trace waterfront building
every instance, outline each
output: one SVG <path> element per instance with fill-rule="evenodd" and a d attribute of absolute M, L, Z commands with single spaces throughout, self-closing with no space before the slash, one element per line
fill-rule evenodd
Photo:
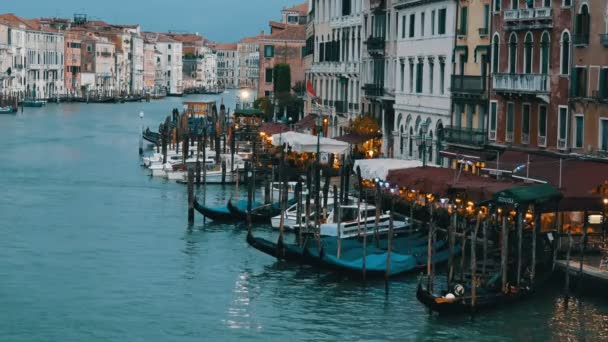
<path fill-rule="evenodd" d="M 465 163 L 464 167 L 468 169 L 467 162 L 482 162 L 485 158 L 484 150 L 488 141 L 488 117 L 490 48 L 491 0 L 460 0 L 458 4 L 456 26 L 456 41 L 454 59 L 454 67 L 450 82 L 450 90 L 452 102 L 451 111 L 451 120 L 447 122 L 442 134 L 438 131 L 438 142 L 445 142 L 441 155 L 452 161 L 451 166 L 456 167 L 461 162 Z M 475 168 L 481 164 L 473 163 Z M 462 155 L 469 156 L 470 161 Z M 494 152 L 491 156 L 496 157 Z"/>
<path fill-rule="evenodd" d="M 149 93 L 154 91 L 156 72 L 156 52 L 154 43 L 151 40 L 143 39 L 144 54 L 143 77 L 143 88 L 144 92 Z"/>
<path fill-rule="evenodd" d="M 397 14 L 397 9 L 393 8 L 394 1 L 364 1 L 363 19 L 364 23 L 363 34 L 364 42 L 361 47 L 362 60 L 361 69 L 362 97 L 361 95 L 362 112 L 373 116 L 380 124 L 382 136 L 382 153 L 390 157 L 394 157 L 394 144 L 395 136 L 403 135 L 403 131 L 399 133 L 399 125 L 395 123 L 395 97 L 396 93 L 395 86 L 398 61 L 397 57 L 398 31 L 399 20 Z"/>
<path fill-rule="evenodd" d="M 217 55 L 211 51 L 211 49 L 207 48 L 207 51 L 203 53 L 202 58 L 202 62 L 201 77 L 202 75 L 201 83 L 202 87 L 208 90 L 212 89 L 216 89 L 218 84 L 218 78 L 217 74 L 218 60 Z"/>
<path fill-rule="evenodd" d="M 309 10 L 309 4 L 305 2 L 301 4 L 286 8 L 283 8 L 281 12 L 281 23 L 288 25 L 307 25 L 307 18 Z"/>
<path fill-rule="evenodd" d="M 259 65 L 260 61 L 259 56 L 259 41 L 264 35 L 263 31 L 260 35 L 241 39 L 237 44 L 237 54 L 236 61 L 237 63 L 236 74 L 238 82 L 238 87 L 243 88 L 258 89 L 259 69 Z"/>
<path fill-rule="evenodd" d="M 488 137 L 491 145 L 503 148 L 567 152 L 572 143 L 568 138 L 569 124 L 572 116 L 568 103 L 568 89 L 571 75 L 572 47 L 580 42 L 576 41 L 571 28 L 573 10 L 573 1 L 567 0 L 562 1 L 540 0 L 527 1 L 509 0 L 494 0 L 492 7 L 491 66 L 491 88 L 490 92 Z"/>
<path fill-rule="evenodd" d="M 211 51 L 205 44 L 206 40 L 197 33 L 193 34 L 189 33 L 182 34 L 174 33 L 169 33 L 166 35 L 182 43 L 183 67 L 183 83 L 184 89 L 192 89 L 202 87 L 203 81 L 203 73 L 204 65 L 203 56 Z"/>
<path fill-rule="evenodd" d="M 115 62 L 116 54 L 114 42 L 109 41 L 107 37 L 100 37 L 88 31 L 81 44 L 81 82 L 84 92 L 99 96 L 113 96 L 117 90 L 116 85 Z"/>
<path fill-rule="evenodd" d="M 10 37 L 10 29 L 9 25 L 4 23 L 0 22 L 0 95 L 8 95 L 10 92 L 10 87 L 12 79 L 13 79 L 12 68 L 13 63 L 11 46 L 9 45 Z"/>
<path fill-rule="evenodd" d="M 155 43 L 155 48 L 159 54 L 157 57 L 157 68 L 160 68 L 160 72 L 161 80 L 156 79 L 156 84 L 161 86 L 168 95 L 183 95 L 183 75 L 182 70 L 183 66 L 182 55 L 182 43 L 166 35 L 158 33 L 145 33 L 145 37 Z"/>
<path fill-rule="evenodd" d="M 85 32 L 79 30 L 64 31 L 65 37 L 64 69 L 65 95 L 77 96 L 81 94 L 81 72 L 82 40 Z"/>
<path fill-rule="evenodd" d="M 576 1 L 572 9 L 573 25 L 571 30 L 573 46 L 573 52 L 570 88 L 570 102 L 569 109 L 570 117 L 567 121 L 568 149 L 572 152 L 597 157 L 608 158 L 608 6 L 606 1 Z"/>
<path fill-rule="evenodd" d="M 237 47 L 237 43 L 230 43 L 226 44 L 220 43 L 211 43 L 210 46 L 217 56 L 217 72 L 218 86 L 226 88 L 236 88 L 238 84 L 237 72 L 238 66 Z"/>
<path fill-rule="evenodd" d="M 306 30 L 308 43 L 307 54 L 312 49 L 312 58 L 310 67 L 305 75 L 305 80 L 311 82 L 318 98 L 321 100 L 321 105 L 313 107 L 308 97 L 305 107 L 308 111 L 328 117 L 328 135 L 333 136 L 342 135 L 351 120 L 359 114 L 360 92 L 361 85 L 359 77 L 361 56 L 361 46 L 364 39 L 362 29 L 363 25 L 363 0 L 346 0 L 338 1 L 312 0 L 309 16 L 308 26 Z"/>
<path fill-rule="evenodd" d="M 440 164 L 442 160 L 438 152 L 441 148 L 439 138 L 443 129 L 451 121 L 450 77 L 452 73 L 455 43 L 456 2 L 444 0 L 429 1 L 411 0 L 393 0 L 394 16 L 386 19 L 386 27 L 394 27 L 397 35 L 397 49 L 396 54 L 399 64 L 392 67 L 385 62 L 391 74 L 396 76 L 394 109 L 396 117 L 394 129 L 399 135 L 399 142 L 395 149 L 395 155 L 408 159 L 424 159 L 431 163 Z M 372 26 L 377 31 L 383 28 L 375 19 Z M 426 152 L 419 148 L 419 144 L 428 148 Z M 375 77 L 381 77 L 382 72 L 378 72 Z M 371 48 L 368 42 L 367 49 Z"/>
<path fill-rule="evenodd" d="M 260 39 L 259 54 L 259 68 L 262 72 L 257 92 L 259 97 L 268 97 L 273 95 L 274 83 L 273 77 L 275 64 L 287 64 L 290 66 L 291 86 L 292 90 L 298 83 L 304 82 L 304 67 L 303 62 L 306 32 L 306 27 L 301 25 L 293 25 L 281 29 L 277 29 L 271 34 Z"/>

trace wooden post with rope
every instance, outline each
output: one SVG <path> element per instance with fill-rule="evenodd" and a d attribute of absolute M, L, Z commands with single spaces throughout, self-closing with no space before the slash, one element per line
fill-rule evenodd
<path fill-rule="evenodd" d="M 385 282 L 385 293 L 388 294 L 389 292 L 389 279 L 391 272 L 391 266 L 390 261 L 393 241 L 394 221 L 394 196 L 390 196 L 391 200 L 391 208 L 389 222 L 387 253 L 386 263 Z"/>

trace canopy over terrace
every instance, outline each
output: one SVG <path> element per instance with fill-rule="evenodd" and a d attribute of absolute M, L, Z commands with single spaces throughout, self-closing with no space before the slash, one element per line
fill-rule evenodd
<path fill-rule="evenodd" d="M 268 136 L 271 136 L 275 134 L 284 133 L 292 130 L 286 125 L 281 123 L 275 122 L 267 122 L 260 125 L 258 129 L 260 133 L 263 133 Z"/>
<path fill-rule="evenodd" d="M 354 162 L 353 171 L 356 172 L 358 166 L 361 170 L 361 175 L 363 179 L 373 179 L 386 180 L 390 170 L 408 169 L 422 166 L 422 162 L 418 160 L 385 159 L 361 159 Z"/>
<path fill-rule="evenodd" d="M 515 179 L 524 180 L 528 178 L 538 183 L 545 182 L 552 185 L 563 193 L 564 198 L 560 203 L 560 210 L 602 210 L 602 196 L 595 190 L 608 179 L 608 163 L 599 161 L 585 160 L 577 158 L 561 158 L 553 156 L 515 151 L 506 151 L 500 157 L 498 168 L 509 174 Z M 496 169 L 496 162 L 487 162 L 487 168 Z"/>
<path fill-rule="evenodd" d="M 464 193 L 468 200 L 479 202 L 491 200 L 494 194 L 517 186 L 517 183 L 506 181 L 499 181 L 491 178 L 481 177 L 449 168 L 427 167 L 418 167 L 406 169 L 393 170 L 389 171 L 387 178 L 388 182 L 395 185 L 419 192 L 433 194 L 442 197 L 446 197 L 460 193 Z"/>
<path fill-rule="evenodd" d="M 213 114 L 212 111 L 213 107 L 217 105 L 215 101 L 200 102 L 188 101 L 183 103 L 187 113 L 198 116 L 204 116 Z"/>
<path fill-rule="evenodd" d="M 317 145 L 318 137 L 315 136 L 291 131 L 286 133 L 274 134 L 272 137 L 272 143 L 275 147 L 284 144 L 290 145 L 294 152 L 303 153 L 317 153 Z M 349 146 L 347 143 L 333 139 L 320 137 L 319 151 L 329 153 L 340 154 L 347 153 Z"/>

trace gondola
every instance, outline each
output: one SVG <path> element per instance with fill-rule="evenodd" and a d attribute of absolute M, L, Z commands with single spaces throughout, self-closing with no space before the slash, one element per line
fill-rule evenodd
<path fill-rule="evenodd" d="M 16 107 L 8 106 L 6 107 L 0 107 L 0 114 L 12 114 L 17 113 L 17 109 Z"/>
<path fill-rule="evenodd" d="M 195 209 L 204 216 L 216 222 L 232 222 L 236 221 L 235 217 L 232 215 L 226 206 L 220 206 L 211 208 L 200 204 L 195 197 L 194 202 L 194 209 Z"/>
<path fill-rule="evenodd" d="M 43 107 L 46 103 L 46 101 L 40 100 L 25 100 L 22 102 L 22 106 L 25 107 Z"/>
<path fill-rule="evenodd" d="M 278 215 L 281 211 L 280 206 L 278 203 L 262 205 L 262 204 L 257 202 L 252 204 L 251 219 L 251 223 L 270 223 L 272 217 Z M 233 205 L 231 200 L 229 200 L 227 205 L 230 212 L 241 220 L 247 220 L 247 216 L 246 201 L 244 206 L 237 206 Z M 293 200 L 287 203 L 289 205 L 293 204 Z"/>
<path fill-rule="evenodd" d="M 157 145 L 160 143 L 161 137 L 160 133 L 150 131 L 150 130 L 148 127 L 142 134 L 143 139 L 147 141 L 156 145 Z"/>
<path fill-rule="evenodd" d="M 296 262 L 302 262 L 304 248 L 303 248 L 296 244 L 290 243 L 283 243 L 280 249 L 278 243 L 262 238 L 258 237 L 254 237 L 252 233 L 248 233 L 247 238 L 247 243 L 254 248 L 268 255 L 278 259 L 287 261 Z"/>
<path fill-rule="evenodd" d="M 455 296 L 454 294 L 444 291 L 443 295 L 436 295 L 423 288 L 419 281 L 416 296 L 419 301 L 433 312 L 441 314 L 470 314 L 475 312 L 493 308 L 500 306 L 517 302 L 528 297 L 534 292 L 532 288 L 524 286 L 516 290 L 511 290 L 507 293 L 495 289 L 489 290 L 481 287 L 477 289 L 476 302 L 474 307 L 472 304 L 472 299 L 470 295 L 464 296 Z M 455 288 L 462 285 L 455 285 Z"/>

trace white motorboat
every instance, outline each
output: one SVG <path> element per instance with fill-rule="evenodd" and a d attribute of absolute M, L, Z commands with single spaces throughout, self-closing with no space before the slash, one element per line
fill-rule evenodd
<path fill-rule="evenodd" d="M 298 223 L 297 204 L 293 204 L 293 205 L 286 209 L 285 214 L 284 224 L 284 228 L 288 230 L 295 230 L 299 226 L 305 226 L 307 221 L 306 218 L 306 207 L 304 202 L 301 206 L 300 223 Z M 273 228 L 278 229 L 280 228 L 280 221 L 282 215 L 281 214 L 271 218 L 271 224 Z M 327 211 L 326 215 L 330 216 L 333 209 L 333 196 L 328 198 L 327 205 Z M 315 204 L 311 202 L 311 212 L 309 218 L 309 223 L 313 223 L 316 217 Z"/>
<path fill-rule="evenodd" d="M 361 211 L 356 204 L 342 205 L 338 210 L 341 216 L 335 218 L 340 220 L 340 238 L 345 239 L 364 235 L 374 235 L 376 217 L 376 207 L 372 205 L 361 203 Z M 320 235 L 338 237 L 338 223 L 333 223 L 336 212 L 332 212 L 328 217 L 327 221 L 332 223 L 321 224 L 320 229 Z M 385 234 L 389 231 L 390 212 L 383 213 L 379 216 L 378 233 Z M 393 231 L 403 230 L 410 227 L 408 220 L 403 221 L 393 219 Z"/>

